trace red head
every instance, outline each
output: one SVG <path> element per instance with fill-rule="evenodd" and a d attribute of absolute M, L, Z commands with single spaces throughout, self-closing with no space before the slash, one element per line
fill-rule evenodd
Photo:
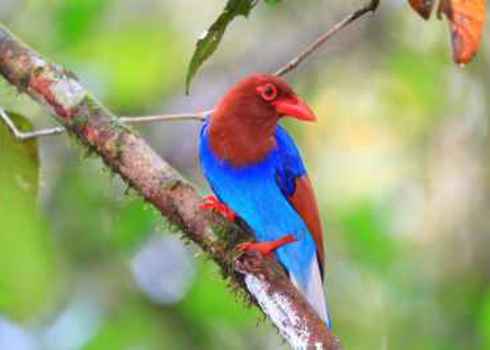
<path fill-rule="evenodd" d="M 272 75 L 262 74 L 254 74 L 242 80 L 232 87 L 220 102 L 217 107 L 217 113 L 224 113 L 228 115 L 232 113 L 238 113 L 244 121 L 271 120 L 277 121 L 280 117 L 288 116 L 307 121 L 313 121 L 317 119 L 314 114 L 304 101 L 300 99 L 283 79 Z"/>
<path fill-rule="evenodd" d="M 221 157 L 237 165 L 243 165 L 260 160 L 276 144 L 273 136 L 277 122 L 282 116 L 288 116 L 307 121 L 313 121 L 317 118 L 304 101 L 297 96 L 284 80 L 275 76 L 263 74 L 256 74 L 243 79 L 230 89 L 218 104 L 212 116 L 210 127 L 210 139 L 213 150 Z"/>

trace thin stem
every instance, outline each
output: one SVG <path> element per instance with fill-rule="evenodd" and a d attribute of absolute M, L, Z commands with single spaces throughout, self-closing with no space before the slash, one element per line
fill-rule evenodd
<path fill-rule="evenodd" d="M 163 121 L 198 121 L 202 122 L 207 118 L 205 117 L 213 111 L 211 110 L 199 113 L 185 113 L 177 114 L 155 115 L 135 117 L 119 117 L 119 122 L 126 124 L 132 124 L 147 123 Z M 63 127 L 56 127 L 38 130 L 30 132 L 20 132 L 13 121 L 4 110 L 0 106 L 0 117 L 17 140 L 24 141 L 35 138 L 58 135 L 63 133 L 67 130 Z"/>
<path fill-rule="evenodd" d="M 207 118 L 205 117 L 213 111 L 209 110 L 204 112 L 198 113 L 182 113 L 176 114 L 154 115 L 147 116 L 127 117 L 120 117 L 119 121 L 123 123 L 137 124 L 140 123 L 147 123 L 161 121 L 191 121 L 189 120 L 203 121 Z"/>
<path fill-rule="evenodd" d="M 5 111 L 0 106 L 0 117 L 4 122 L 16 139 L 23 141 L 44 136 L 49 136 L 63 133 L 66 129 L 62 127 L 57 127 L 46 129 L 39 130 L 31 132 L 22 132 L 18 130 L 15 124 Z"/>
<path fill-rule="evenodd" d="M 285 65 L 275 72 L 274 74 L 278 76 L 282 76 L 288 73 L 296 68 L 308 57 L 320 48 L 324 44 L 334 35 L 339 31 L 355 21 L 356 20 L 366 14 L 370 12 L 374 13 L 378 6 L 380 1 L 378 0 L 372 0 L 369 4 L 359 9 L 352 13 L 336 24 L 326 32 L 319 37 L 297 56 L 295 57 Z"/>

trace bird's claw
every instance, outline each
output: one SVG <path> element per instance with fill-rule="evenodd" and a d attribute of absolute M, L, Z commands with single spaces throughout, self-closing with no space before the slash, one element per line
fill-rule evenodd
<path fill-rule="evenodd" d="M 217 212 L 230 221 L 233 222 L 236 220 L 236 214 L 227 206 L 223 203 L 219 201 L 217 197 L 213 195 L 209 195 L 209 196 L 204 197 L 203 202 L 200 206 L 201 209 L 210 210 L 216 211 Z"/>
<path fill-rule="evenodd" d="M 283 246 L 297 241 L 293 235 L 287 235 L 277 240 L 264 242 L 257 242 L 259 243 L 251 242 L 245 242 L 237 245 L 236 250 L 243 252 L 257 251 L 265 256 L 271 255 L 275 250 Z"/>

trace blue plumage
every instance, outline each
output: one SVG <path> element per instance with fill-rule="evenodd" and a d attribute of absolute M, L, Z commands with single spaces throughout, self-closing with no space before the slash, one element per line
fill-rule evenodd
<path fill-rule="evenodd" d="M 289 274 L 291 280 L 330 328 L 331 324 L 326 304 L 323 283 L 323 265 L 324 261 L 323 230 L 313 188 L 296 145 L 286 131 L 278 123 L 282 117 L 287 116 L 306 121 L 314 121 L 316 116 L 306 103 L 280 78 L 263 74 L 256 74 L 243 79 L 233 86 L 217 105 L 212 115 L 208 116 L 200 134 L 200 154 L 201 168 L 213 191 L 220 201 L 214 209 L 228 217 L 230 209 L 244 220 L 253 231 L 259 243 L 246 245 L 251 249 L 255 249 L 265 253 L 273 252 Z"/>
<path fill-rule="evenodd" d="M 265 159 L 255 164 L 237 168 L 217 157 L 210 148 L 208 134 L 208 120 L 201 130 L 200 145 L 200 159 L 203 172 L 217 197 L 245 220 L 255 233 L 258 241 L 271 241 L 279 239 L 289 234 L 294 235 L 298 241 L 276 249 L 276 254 L 279 261 L 301 286 L 306 291 L 309 277 L 311 261 L 315 259 L 316 249 L 315 242 L 304 221 L 290 203 L 287 198 L 295 192 L 296 178 L 306 175 L 306 171 L 297 148 L 292 139 L 281 126 L 277 126 L 275 133 L 277 147 L 271 151 Z"/>

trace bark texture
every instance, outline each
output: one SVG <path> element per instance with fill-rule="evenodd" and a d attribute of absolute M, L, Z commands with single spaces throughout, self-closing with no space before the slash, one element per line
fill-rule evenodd
<path fill-rule="evenodd" d="M 119 175 L 136 191 L 159 210 L 168 221 L 177 226 L 185 238 L 193 241 L 222 268 L 224 278 L 229 278 L 232 284 L 243 290 L 275 326 L 294 349 L 340 349 L 339 342 L 325 326 L 302 296 L 291 283 L 280 266 L 272 259 L 248 254 L 238 257 L 233 248 L 237 242 L 251 237 L 241 226 L 226 222 L 219 216 L 200 210 L 201 199 L 194 187 L 156 153 L 138 133 L 125 126 L 81 85 L 74 74 L 57 65 L 50 63 L 20 41 L 0 24 L 0 74 L 21 92 L 27 94 L 48 109 L 60 124 L 92 151 L 102 158 L 106 165 Z"/>

